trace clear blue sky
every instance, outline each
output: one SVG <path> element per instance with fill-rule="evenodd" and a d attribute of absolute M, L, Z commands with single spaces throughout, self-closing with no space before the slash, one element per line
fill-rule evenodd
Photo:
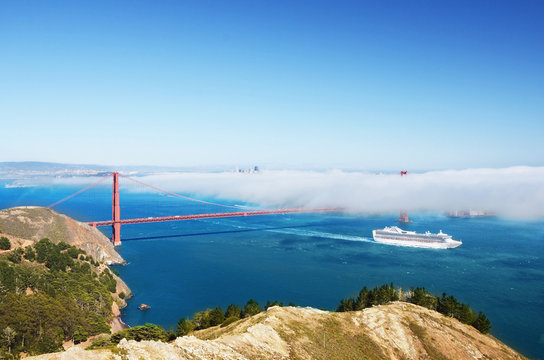
<path fill-rule="evenodd" d="M 242 1 L 1 1 L 0 6 L 0 161 L 30 160 L 81 163 L 170 165 L 247 165 L 379 169 L 421 169 L 544 165 L 544 2 L 540 1 Z"/>

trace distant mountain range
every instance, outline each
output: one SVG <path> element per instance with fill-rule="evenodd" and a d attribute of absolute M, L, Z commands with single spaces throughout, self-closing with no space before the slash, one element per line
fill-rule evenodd
<path fill-rule="evenodd" d="M 26 162 L 0 162 L 0 172 L 19 171 L 26 171 L 49 172 L 53 172 L 67 170 L 104 170 L 108 168 L 107 166 L 95 165 L 73 164 L 67 164 L 47 162 L 39 162 L 30 161 Z"/>
<path fill-rule="evenodd" d="M 115 171 L 130 173 L 146 174 L 160 172 L 175 172 L 182 171 L 187 172 L 203 170 L 204 169 L 193 167 L 177 167 L 155 166 L 116 166 L 89 164 L 68 164 L 48 162 L 41 162 L 30 161 L 26 162 L 0 162 L 0 177 L 21 176 L 92 176 Z M 218 169 L 206 169 L 209 171 L 218 171 Z"/>

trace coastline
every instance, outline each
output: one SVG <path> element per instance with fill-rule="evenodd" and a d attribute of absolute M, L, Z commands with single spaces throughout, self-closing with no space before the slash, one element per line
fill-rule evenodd
<path fill-rule="evenodd" d="M 132 291 L 130 289 L 126 284 L 119 276 L 112 272 L 111 272 L 116 282 L 116 292 L 112 296 L 114 300 L 112 304 L 112 311 L 113 319 L 108 323 L 111 327 L 111 335 L 117 332 L 125 329 L 130 327 L 121 319 L 121 310 L 127 306 L 127 300 L 133 297 Z M 118 295 L 122 293 L 126 295 L 122 298 Z M 109 270 L 111 271 L 111 269 L 108 265 Z"/>
<path fill-rule="evenodd" d="M 119 316 L 115 316 L 110 323 L 111 329 L 111 333 L 114 334 L 125 329 L 130 328 L 127 324 L 123 322 L 120 315 Z"/>

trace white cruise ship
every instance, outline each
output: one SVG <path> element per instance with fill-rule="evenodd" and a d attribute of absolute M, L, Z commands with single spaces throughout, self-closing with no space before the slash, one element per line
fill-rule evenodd
<path fill-rule="evenodd" d="M 454 240 L 450 235 L 440 232 L 436 234 L 433 234 L 427 231 L 425 234 L 419 234 L 413 231 L 406 231 L 395 226 L 390 227 L 386 227 L 382 229 L 373 230 L 373 237 L 376 242 L 393 245 L 402 246 L 426 248 L 432 248 L 441 249 L 454 248 L 462 245 L 462 241 Z"/>

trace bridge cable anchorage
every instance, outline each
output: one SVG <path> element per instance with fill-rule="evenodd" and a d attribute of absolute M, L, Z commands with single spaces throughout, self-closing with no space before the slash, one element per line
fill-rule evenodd
<path fill-rule="evenodd" d="M 119 175 L 132 181 L 148 187 L 157 191 L 181 198 L 183 199 L 215 206 L 238 209 L 238 210 L 243 209 L 254 209 L 252 208 L 233 205 L 227 205 L 210 202 L 189 197 L 174 193 L 140 181 L 125 175 L 119 173 Z M 258 208 L 253 208 L 256 209 Z"/>
<path fill-rule="evenodd" d="M 111 176 L 108 174 L 92 184 L 68 196 L 46 207 L 51 209 L 52 208 L 82 193 L 96 186 Z"/>

